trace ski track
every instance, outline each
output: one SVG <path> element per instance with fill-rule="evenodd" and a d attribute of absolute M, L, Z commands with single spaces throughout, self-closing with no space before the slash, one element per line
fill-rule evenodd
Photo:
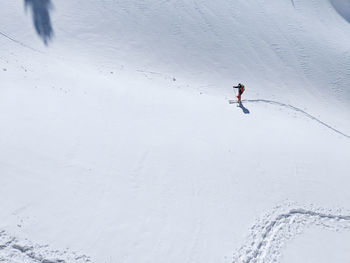
<path fill-rule="evenodd" d="M 1 35 L 6 38 L 15 43 L 20 45 L 25 48 L 29 49 L 35 52 L 42 53 L 43 55 L 43 52 L 29 46 L 15 39 L 4 33 L 0 31 L 0 35 Z"/>
<path fill-rule="evenodd" d="M 310 114 L 301 109 L 296 107 L 289 104 L 285 104 L 280 102 L 262 99 L 258 99 L 254 100 L 242 100 L 242 102 L 255 103 L 264 103 L 281 106 L 292 110 L 297 112 L 301 113 L 312 120 L 313 120 L 324 126 L 333 131 L 349 139 L 350 139 L 350 136 L 334 128 L 328 124 L 322 121 Z"/>
<path fill-rule="evenodd" d="M 292 239 L 295 235 L 299 234 L 307 227 L 313 225 L 317 225 L 325 229 L 330 229 L 335 231 L 346 230 L 350 231 L 350 215 L 342 215 L 339 210 L 335 212 L 320 210 L 310 210 L 303 208 L 294 208 L 286 211 L 278 213 L 273 216 L 269 215 L 259 221 L 252 227 L 250 236 L 246 245 L 243 246 L 234 256 L 234 263 L 264 263 L 277 262 L 280 255 L 280 250 L 288 240 Z"/>
<path fill-rule="evenodd" d="M 7 234 L 3 229 L 0 233 L 0 263 L 4 262 L 9 263 L 66 263 L 70 262 L 75 263 L 84 263 L 91 262 L 90 258 L 84 255 L 80 255 L 74 252 L 68 250 L 62 251 L 54 250 L 50 250 L 48 245 L 39 245 L 33 244 L 27 240 L 23 241 L 20 241 L 16 238 Z"/>

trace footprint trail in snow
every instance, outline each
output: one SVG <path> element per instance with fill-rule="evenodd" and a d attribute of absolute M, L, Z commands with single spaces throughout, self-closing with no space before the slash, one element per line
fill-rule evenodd
<path fill-rule="evenodd" d="M 234 256 L 234 262 L 243 263 L 258 263 L 277 262 L 281 254 L 280 251 L 287 241 L 292 239 L 296 234 L 301 234 L 303 230 L 309 226 L 315 225 L 321 228 L 336 231 L 340 231 L 345 230 L 350 231 L 350 215 L 343 214 L 341 210 L 334 211 L 322 209 L 293 208 L 285 209 L 277 208 L 275 212 L 261 219 L 252 227 L 250 235 L 246 244 L 237 251 Z"/>
<path fill-rule="evenodd" d="M 67 262 L 78 263 L 84 263 L 91 262 L 90 258 L 84 255 L 77 254 L 77 253 L 66 250 L 64 251 L 52 250 L 46 245 L 40 245 L 34 244 L 27 240 L 21 241 L 14 237 L 9 235 L 4 231 L 0 231 L 0 262 L 13 263 L 19 263 L 17 262 L 26 263 L 63 263 Z"/>

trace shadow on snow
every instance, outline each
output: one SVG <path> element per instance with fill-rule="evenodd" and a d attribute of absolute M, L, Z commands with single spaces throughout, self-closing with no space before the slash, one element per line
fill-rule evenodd
<path fill-rule="evenodd" d="M 244 114 L 250 114 L 250 111 L 243 105 L 242 101 L 238 103 L 238 107 L 241 108 Z"/>
<path fill-rule="evenodd" d="M 50 13 L 52 9 L 53 5 L 52 6 L 51 0 L 24 0 L 25 9 L 27 10 L 28 6 L 31 10 L 33 19 L 34 26 L 36 31 L 39 36 L 43 41 L 45 45 L 48 45 L 48 42 L 52 39 L 53 35 L 53 30 L 51 22 Z"/>
<path fill-rule="evenodd" d="M 339 14 L 340 15 L 349 23 L 350 23 L 350 1 L 340 0 L 330 0 L 331 3 L 334 8 Z"/>

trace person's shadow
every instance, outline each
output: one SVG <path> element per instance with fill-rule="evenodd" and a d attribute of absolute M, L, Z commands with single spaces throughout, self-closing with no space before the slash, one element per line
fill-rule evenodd
<path fill-rule="evenodd" d="M 24 0 L 25 9 L 30 8 L 32 13 L 34 26 L 36 31 L 39 36 L 43 41 L 45 45 L 48 45 L 48 42 L 52 39 L 53 35 L 54 32 L 52 27 L 50 15 L 50 11 L 51 11 L 53 6 L 51 2 L 51 0 Z"/>
<path fill-rule="evenodd" d="M 238 108 L 239 106 L 242 110 L 244 114 L 250 114 L 250 111 L 245 107 L 244 106 L 242 103 L 242 102 L 241 100 L 238 104 Z"/>

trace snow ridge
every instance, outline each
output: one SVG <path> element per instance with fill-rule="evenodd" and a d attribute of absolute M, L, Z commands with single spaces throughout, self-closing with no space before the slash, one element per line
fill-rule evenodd
<path fill-rule="evenodd" d="M 302 208 L 293 208 L 284 212 L 280 212 L 276 214 L 267 216 L 267 218 L 259 220 L 252 228 L 251 234 L 246 245 L 241 248 L 234 256 L 234 262 L 245 263 L 254 263 L 273 262 L 277 261 L 280 255 L 280 249 L 284 246 L 285 242 L 293 238 L 296 234 L 300 234 L 307 226 L 316 225 L 323 227 L 321 228 L 330 229 L 335 231 L 346 230 L 350 230 L 350 215 L 343 215 L 340 210 L 334 212 L 332 211 L 315 210 Z"/>
<path fill-rule="evenodd" d="M 54 251 L 49 249 L 48 245 L 39 245 L 33 244 L 27 240 L 23 241 L 20 241 L 16 238 L 7 234 L 3 229 L 0 233 L 0 262 L 15 263 L 15 262 L 32 263 L 64 263 L 66 262 L 83 263 L 91 262 L 90 258 L 84 255 L 79 255 L 74 252 L 71 252 L 67 250 L 61 251 L 56 250 Z"/>

